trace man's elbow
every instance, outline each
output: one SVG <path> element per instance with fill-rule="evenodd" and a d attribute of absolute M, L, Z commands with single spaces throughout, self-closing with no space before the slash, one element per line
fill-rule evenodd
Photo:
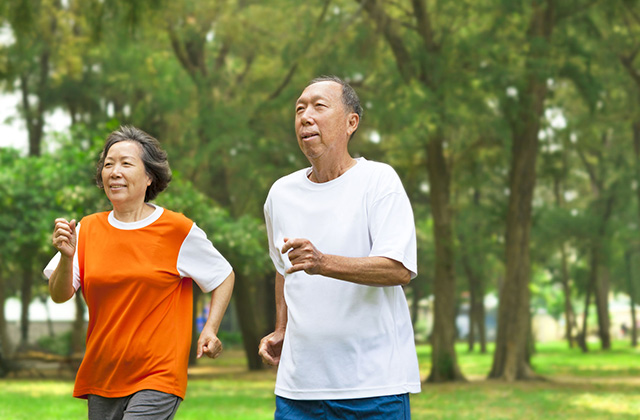
<path fill-rule="evenodd" d="M 404 269 L 399 273 L 398 280 L 398 285 L 405 286 L 409 284 L 411 280 L 411 273 L 408 269 Z"/>

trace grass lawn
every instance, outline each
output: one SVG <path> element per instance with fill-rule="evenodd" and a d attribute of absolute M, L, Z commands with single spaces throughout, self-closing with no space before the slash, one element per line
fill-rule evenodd
<path fill-rule="evenodd" d="M 545 376 L 546 380 L 509 384 L 485 379 L 492 362 L 491 354 L 468 353 L 464 345 L 457 348 L 463 373 L 467 376 L 468 382 L 436 385 L 425 384 L 421 393 L 411 397 L 413 419 L 581 419 L 640 419 L 640 349 L 632 349 L 627 342 L 615 342 L 613 350 L 606 352 L 595 350 L 583 355 L 578 349 L 569 350 L 564 342 L 539 344 L 532 362 L 536 371 Z M 272 419 L 274 408 L 273 386 L 275 378 L 275 371 L 247 372 L 241 350 L 229 350 L 217 361 L 206 360 L 191 370 L 187 397 L 178 411 L 177 420 L 225 419 L 242 420 Z M 19 377 L 0 380 L 0 420 L 40 419 L 47 420 L 70 420 L 86 418 L 86 402 L 71 398 L 72 379 L 57 380 Z M 421 372 L 424 379 L 430 370 L 430 347 L 421 344 L 418 348 Z"/>

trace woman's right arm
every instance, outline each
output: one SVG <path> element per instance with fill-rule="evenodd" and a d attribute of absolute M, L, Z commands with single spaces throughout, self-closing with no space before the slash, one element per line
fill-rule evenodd
<path fill-rule="evenodd" d="M 73 283 L 73 261 L 76 249 L 77 240 L 76 225 L 75 219 L 70 222 L 64 219 L 60 218 L 55 220 L 55 225 L 52 240 L 54 247 L 60 251 L 61 257 L 58 265 L 49 279 L 49 289 L 52 300 L 57 303 L 61 303 L 67 301 L 73 297 L 75 290 Z"/>

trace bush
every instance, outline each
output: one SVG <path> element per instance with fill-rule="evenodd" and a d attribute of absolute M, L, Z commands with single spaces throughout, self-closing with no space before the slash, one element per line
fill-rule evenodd
<path fill-rule="evenodd" d="M 67 332 L 53 336 L 44 336 L 38 339 L 37 344 L 39 348 L 43 351 L 63 356 L 69 355 L 71 352 L 72 331 L 67 331 Z"/>

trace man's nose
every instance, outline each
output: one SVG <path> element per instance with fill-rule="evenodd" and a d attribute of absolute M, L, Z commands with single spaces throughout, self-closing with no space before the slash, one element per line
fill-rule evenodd
<path fill-rule="evenodd" d="M 308 108 L 304 110 L 300 116 L 300 121 L 302 125 L 311 125 L 313 122 L 313 118 L 311 114 L 311 112 Z"/>

